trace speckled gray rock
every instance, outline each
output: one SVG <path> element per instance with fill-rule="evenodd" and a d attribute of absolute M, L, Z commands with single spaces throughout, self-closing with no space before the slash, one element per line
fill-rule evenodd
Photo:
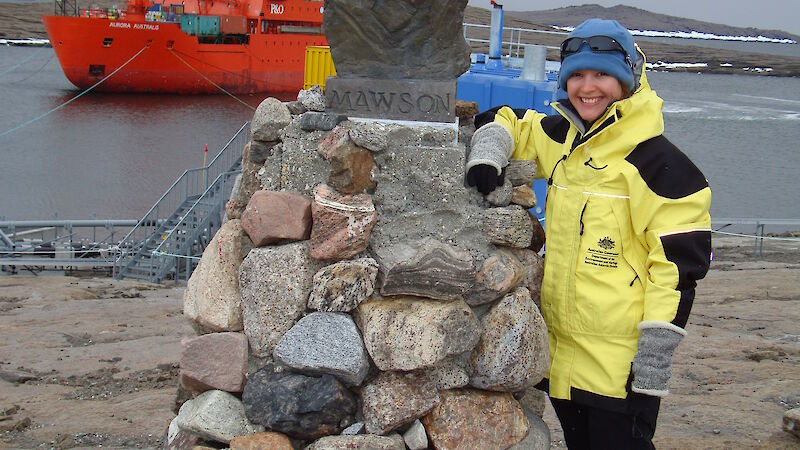
<path fill-rule="evenodd" d="M 490 257 L 483 261 L 480 269 L 475 277 L 475 283 L 473 287 L 465 297 L 468 304 L 475 306 L 491 302 L 500 298 L 522 283 L 528 273 L 522 263 L 509 251 L 501 249 L 492 253 Z"/>
<path fill-rule="evenodd" d="M 481 340 L 472 355 L 471 360 L 473 369 L 470 378 L 470 385 L 482 389 L 513 392 L 519 391 L 539 382 L 549 364 L 549 349 L 547 343 L 547 333 L 543 318 L 531 298 L 526 288 L 518 288 L 513 292 L 507 295 L 481 319 L 482 331 Z"/>
<path fill-rule="evenodd" d="M 472 286 L 476 276 L 475 264 L 470 252 L 430 239 L 425 239 L 415 242 L 398 244 L 374 249 L 376 257 L 380 265 L 380 291 L 382 295 L 411 295 L 442 300 L 452 300 L 461 299 Z"/>
<path fill-rule="evenodd" d="M 297 97 L 297 101 L 308 111 L 325 111 L 325 99 L 320 86 L 316 85 L 306 90 L 300 90 Z"/>
<path fill-rule="evenodd" d="M 390 124 L 385 124 L 380 122 L 368 121 L 356 121 L 348 123 L 349 136 L 355 144 L 374 152 L 381 152 L 386 150 L 389 144 L 388 137 L 392 130 L 401 126 Z"/>
<path fill-rule="evenodd" d="M 373 258 L 362 258 L 360 259 L 337 262 L 321 269 L 313 276 L 313 288 L 308 301 L 308 309 L 332 312 L 350 312 L 373 293 L 378 272 L 378 264 Z"/>
<path fill-rule="evenodd" d="M 521 248 L 527 248 L 531 243 L 533 235 L 533 225 L 528 211 L 517 205 L 501 208 L 492 208 L 485 210 L 484 217 L 484 231 L 492 243 L 497 245 Z"/>
<path fill-rule="evenodd" d="M 210 390 L 193 399 L 189 400 L 182 405 L 177 416 L 177 425 L 180 429 L 188 431 L 206 439 L 226 443 L 230 442 L 234 437 L 264 431 L 263 427 L 251 423 L 245 415 L 244 407 L 241 401 L 230 393 L 217 390 Z"/>
<path fill-rule="evenodd" d="M 215 235 L 204 251 L 200 262 L 193 272 L 187 284 L 183 299 L 184 315 L 190 319 L 198 332 L 240 331 L 243 327 L 240 303 L 239 269 L 243 256 L 243 241 L 245 237 L 240 220 L 234 219 L 226 222 Z"/>
<path fill-rule="evenodd" d="M 425 429 L 420 421 L 416 420 L 403 435 L 403 438 L 409 450 L 423 450 L 428 448 L 428 441 Z"/>
<path fill-rule="evenodd" d="M 405 445 L 403 439 L 400 435 L 394 433 L 388 436 L 378 436 L 369 434 L 365 435 L 347 436 L 326 436 L 321 438 L 304 449 L 307 450 L 405 450 Z"/>
<path fill-rule="evenodd" d="M 312 286 L 312 278 L 318 266 L 308 257 L 308 242 L 304 241 L 285 245 L 253 249 L 242 263 L 239 274 L 244 328 L 248 338 L 252 352 L 257 356 L 265 356 L 271 354 L 282 335 L 288 331 L 301 316 L 305 308 Z"/>
<path fill-rule="evenodd" d="M 345 120 L 347 120 L 347 117 L 343 115 L 334 113 L 328 113 L 313 111 L 304 112 L 300 117 L 299 126 L 303 131 L 315 131 L 319 130 L 326 131 L 332 130 L 336 125 Z"/>
<path fill-rule="evenodd" d="M 313 374 L 327 373 L 333 375 L 346 384 L 353 386 L 360 385 L 366 376 L 369 369 L 369 361 L 359 332 L 352 318 L 345 313 L 314 312 L 300 319 L 280 340 L 274 350 L 275 360 L 302 373 Z"/>
<path fill-rule="evenodd" d="M 267 142 L 279 140 L 281 131 L 291 122 L 291 115 L 287 107 L 280 100 L 270 97 L 261 102 L 256 110 L 251 123 L 251 135 L 254 140 Z"/>
<path fill-rule="evenodd" d="M 382 435 L 408 424 L 421 417 L 431 410 L 439 401 L 439 396 L 435 383 L 416 373 L 386 372 L 381 372 L 377 377 L 363 387 L 361 391 L 362 407 L 366 432 L 372 434 L 378 434 Z"/>
<path fill-rule="evenodd" d="M 533 415 L 541 418 L 543 416 L 547 401 L 547 394 L 544 392 L 534 387 L 529 387 L 520 394 L 519 393 L 515 394 L 524 410 L 528 416 Z"/>
<path fill-rule="evenodd" d="M 355 314 L 356 321 L 362 333 L 366 347 L 376 366 L 381 370 L 402 370 L 406 371 L 433 366 L 450 355 L 461 353 L 474 348 L 480 336 L 479 323 L 467 304 L 463 301 L 441 302 L 427 301 L 412 297 L 392 297 L 392 301 L 370 300 L 359 305 Z"/>
<path fill-rule="evenodd" d="M 511 447 L 510 450 L 549 450 L 551 446 L 550 441 L 550 432 L 547 425 L 540 416 L 532 415 L 525 411 L 529 424 L 529 429 L 528 433 L 523 440 Z"/>
<path fill-rule="evenodd" d="M 363 434 L 364 430 L 364 422 L 357 422 L 344 429 L 341 433 L 343 435 L 348 435 L 352 436 L 356 435 Z"/>
<path fill-rule="evenodd" d="M 438 0 L 423 2 L 411 0 L 398 0 L 390 2 L 369 2 L 361 0 L 340 0 L 326 3 L 324 11 L 325 34 L 330 46 L 338 77 L 360 76 L 365 77 L 404 79 L 455 79 L 469 68 L 469 48 L 463 36 L 462 23 L 467 0 Z"/>
<path fill-rule="evenodd" d="M 506 168 L 506 178 L 515 186 L 530 186 L 533 184 L 537 170 L 537 166 L 535 160 L 511 160 Z"/>
<path fill-rule="evenodd" d="M 536 305 L 540 308 L 540 298 L 541 288 L 544 271 L 544 259 L 536 252 L 529 249 L 523 249 L 509 248 L 510 252 L 515 255 L 525 268 L 527 272 L 523 284 L 529 290 L 531 297 Z"/>
<path fill-rule="evenodd" d="M 441 392 L 441 403 L 421 419 L 434 449 L 505 449 L 523 440 L 529 429 L 529 423 L 519 404 L 510 393 L 501 393 L 470 389 L 456 389 Z"/>
<path fill-rule="evenodd" d="M 424 370 L 425 377 L 431 380 L 435 383 L 438 390 L 445 390 L 463 387 L 467 385 L 469 381 L 469 375 L 464 367 L 466 364 L 458 362 L 458 358 L 448 358 L 438 363 L 435 367 L 429 368 Z"/>
<path fill-rule="evenodd" d="M 502 207 L 508 206 L 512 202 L 513 188 L 510 179 L 506 177 L 503 185 L 496 188 L 485 197 L 488 202 L 493 206 Z"/>

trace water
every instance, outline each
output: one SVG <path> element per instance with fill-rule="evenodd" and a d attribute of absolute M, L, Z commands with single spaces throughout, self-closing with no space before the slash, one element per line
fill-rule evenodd
<path fill-rule="evenodd" d="M 682 38 L 668 37 L 659 37 L 635 36 L 635 41 L 649 41 L 680 45 L 690 45 L 704 47 L 755 53 L 767 54 L 781 56 L 800 57 L 800 44 L 782 44 L 763 42 L 754 42 L 734 41 L 712 40 Z"/>
<path fill-rule="evenodd" d="M 11 220 L 60 218 L 64 219 L 101 218 L 123 219 L 140 217 L 185 169 L 202 166 L 204 143 L 209 145 L 209 159 L 254 112 L 227 96 L 177 96 L 89 94 L 34 124 L 0 139 L 0 217 Z M 768 77 L 649 72 L 650 83 L 665 100 L 666 136 L 694 160 L 708 178 L 713 192 L 712 214 L 717 217 L 800 218 L 800 79 Z M 15 71 L 0 76 L 0 133 L 55 107 L 78 93 L 64 77 L 50 49 L 0 47 L 0 74 L 35 51 L 39 53 Z M 256 107 L 262 96 L 243 97 L 245 101 Z"/>

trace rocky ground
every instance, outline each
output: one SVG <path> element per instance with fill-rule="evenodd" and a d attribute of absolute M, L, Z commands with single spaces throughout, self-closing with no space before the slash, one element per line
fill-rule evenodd
<path fill-rule="evenodd" d="M 195 335 L 181 313 L 183 287 L 75 276 L 25 275 L 0 276 L 0 448 L 73 448 L 77 447 L 156 448 L 174 412 L 180 337 Z M 783 411 L 800 406 L 800 291 L 800 242 L 775 242 L 767 244 L 763 256 L 753 256 L 753 241 L 725 237 L 715 239 L 715 260 L 707 279 L 700 284 L 686 339 L 677 351 L 670 396 L 664 401 L 655 440 L 659 449 L 752 449 L 787 449 L 800 447 L 800 439 L 780 430 Z M 565 448 L 554 413 L 548 408 L 545 414 L 555 448 Z"/>

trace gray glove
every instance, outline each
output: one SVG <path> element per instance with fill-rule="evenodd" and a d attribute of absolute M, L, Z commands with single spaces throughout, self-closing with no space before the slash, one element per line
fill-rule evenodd
<path fill-rule="evenodd" d="M 667 384 L 671 374 L 671 364 L 674 351 L 686 333 L 682 328 L 665 322 L 641 322 L 638 327 L 642 332 L 638 342 L 638 348 L 632 364 L 633 380 L 631 390 L 637 393 L 660 397 L 665 397 L 669 393 Z"/>
<path fill-rule="evenodd" d="M 514 148 L 514 141 L 510 132 L 504 127 L 498 123 L 489 123 L 476 130 L 471 139 L 471 148 L 467 158 L 465 173 L 468 173 L 471 168 L 478 165 L 487 165 L 495 168 L 498 176 L 501 175 L 503 169 L 508 163 L 508 159 L 512 153 Z"/>

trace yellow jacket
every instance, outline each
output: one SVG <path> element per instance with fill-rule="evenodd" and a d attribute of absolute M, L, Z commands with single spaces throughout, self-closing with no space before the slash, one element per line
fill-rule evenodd
<path fill-rule="evenodd" d="M 650 87 L 643 73 L 640 86 L 632 97 L 615 102 L 587 131 L 571 105 L 553 104 L 559 115 L 547 116 L 531 110 L 522 113 L 503 106 L 493 118 L 511 133 L 515 145 L 511 159 L 536 159 L 540 177 L 547 178 L 549 186 L 546 202 L 546 256 L 540 308 L 549 330 L 551 365 L 547 375 L 550 397 L 618 407 L 626 396 L 632 361 L 637 349 L 640 324 L 671 328 L 682 334 L 693 302 L 695 282 L 706 274 L 710 259 L 710 190 L 704 176 L 685 155 L 663 137 L 662 101 Z"/>

